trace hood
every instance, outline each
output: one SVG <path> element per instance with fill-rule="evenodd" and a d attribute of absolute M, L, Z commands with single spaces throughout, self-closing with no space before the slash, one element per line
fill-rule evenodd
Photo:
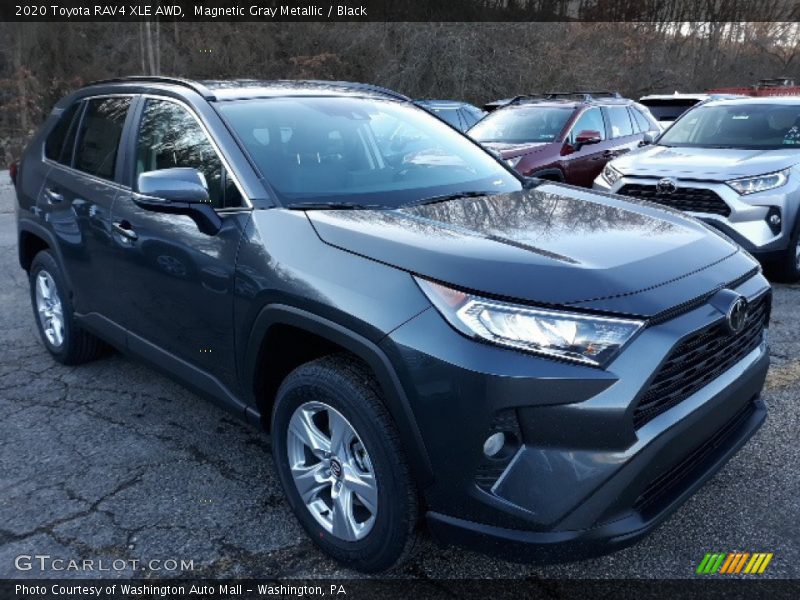
<path fill-rule="evenodd" d="M 503 159 L 513 158 L 514 157 L 539 151 L 547 147 L 550 144 L 546 142 L 513 143 L 497 142 L 481 142 L 482 146 L 496 153 L 499 153 Z"/>
<path fill-rule="evenodd" d="M 666 177 L 700 179 L 718 181 L 725 181 L 742 177 L 754 176 L 786 169 L 800 162 L 800 153 L 797 149 L 791 150 L 776 149 L 766 150 L 690 148 L 653 145 L 646 147 L 615 160 L 612 165 L 625 175 L 633 175 L 641 177 Z"/>
<path fill-rule="evenodd" d="M 524 192 L 460 199 L 398 210 L 308 211 L 308 217 L 323 242 L 431 279 L 480 293 L 546 305 L 571 305 L 649 317 L 715 289 L 754 268 L 756 263 L 727 240 L 715 234 L 699 222 L 671 210 L 549 182 Z"/>

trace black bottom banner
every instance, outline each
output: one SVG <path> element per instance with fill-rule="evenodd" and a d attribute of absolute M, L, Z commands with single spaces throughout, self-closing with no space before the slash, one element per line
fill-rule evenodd
<path fill-rule="evenodd" d="M 514 580 L 351 579 L 331 580 L 188 580 L 184 579 L 136 580 L 108 579 L 88 580 L 0 580 L 0 600 L 62 599 L 66 600 L 101 599 L 201 599 L 244 600 L 270 598 L 391 599 L 415 600 L 424 598 L 441 599 L 526 599 L 533 598 L 578 600 L 591 599 L 627 599 L 644 600 L 652 598 L 686 599 L 709 598 L 722 600 L 739 599 L 800 599 L 800 581 L 796 580 L 577 580 L 544 580 L 536 579 Z"/>

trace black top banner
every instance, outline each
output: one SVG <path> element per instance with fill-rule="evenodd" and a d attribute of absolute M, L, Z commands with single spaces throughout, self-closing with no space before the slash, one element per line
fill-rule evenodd
<path fill-rule="evenodd" d="M 26 22 L 178 21 L 281 22 L 325 21 L 376 22 L 404 21 L 409 22 L 552 22 L 559 21 L 612 22 L 762 22 L 775 21 L 800 22 L 800 0 L 206 0 L 30 0 L 11 0 L 0 5 L 0 20 Z"/>

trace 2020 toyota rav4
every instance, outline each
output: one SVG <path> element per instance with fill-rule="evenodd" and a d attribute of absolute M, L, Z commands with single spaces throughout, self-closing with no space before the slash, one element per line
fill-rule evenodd
<path fill-rule="evenodd" d="M 609 160 L 637 148 L 647 135 L 653 137 L 660 132 L 660 127 L 646 108 L 615 93 L 566 92 L 562 93 L 549 93 L 542 96 L 518 96 L 489 114 L 467 132 L 470 136 L 497 154 L 521 174 L 528 177 L 536 177 L 589 187 Z"/>
<path fill-rule="evenodd" d="M 76 364 L 99 356 L 106 343 L 145 360 L 270 431 L 275 464 L 289 503 L 314 542 L 338 560 L 364 571 L 383 570 L 409 554 L 422 519 L 437 538 L 521 558 L 554 561 L 603 553 L 632 543 L 658 525 L 733 455 L 765 420 L 765 406 L 759 398 L 768 366 L 766 334 L 772 294 L 756 262 L 736 245 L 671 209 L 550 182 L 523 180 L 480 146 L 398 94 L 366 85 L 310 82 L 195 82 L 154 78 L 132 78 L 91 84 L 59 102 L 24 154 L 16 177 L 20 264 L 28 272 L 34 313 L 45 347 L 61 363 Z M 407 149 L 390 138 L 399 129 L 415 144 Z"/>
<path fill-rule="evenodd" d="M 651 146 L 609 163 L 593 185 L 597 189 L 642 198 L 688 212 L 724 232 L 765 263 L 778 279 L 792 281 L 800 280 L 800 99 L 791 97 L 763 97 L 735 99 L 712 100 L 687 112 Z"/>

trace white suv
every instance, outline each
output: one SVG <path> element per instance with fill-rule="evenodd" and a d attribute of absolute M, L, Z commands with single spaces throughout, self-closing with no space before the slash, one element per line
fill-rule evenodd
<path fill-rule="evenodd" d="M 717 100 L 709 101 L 688 111 L 652 144 L 608 163 L 594 183 L 594 188 L 648 200 L 688 212 L 723 231 L 773 269 L 776 278 L 793 281 L 800 279 L 800 223 L 798 219 L 800 196 L 800 96 Z"/>

